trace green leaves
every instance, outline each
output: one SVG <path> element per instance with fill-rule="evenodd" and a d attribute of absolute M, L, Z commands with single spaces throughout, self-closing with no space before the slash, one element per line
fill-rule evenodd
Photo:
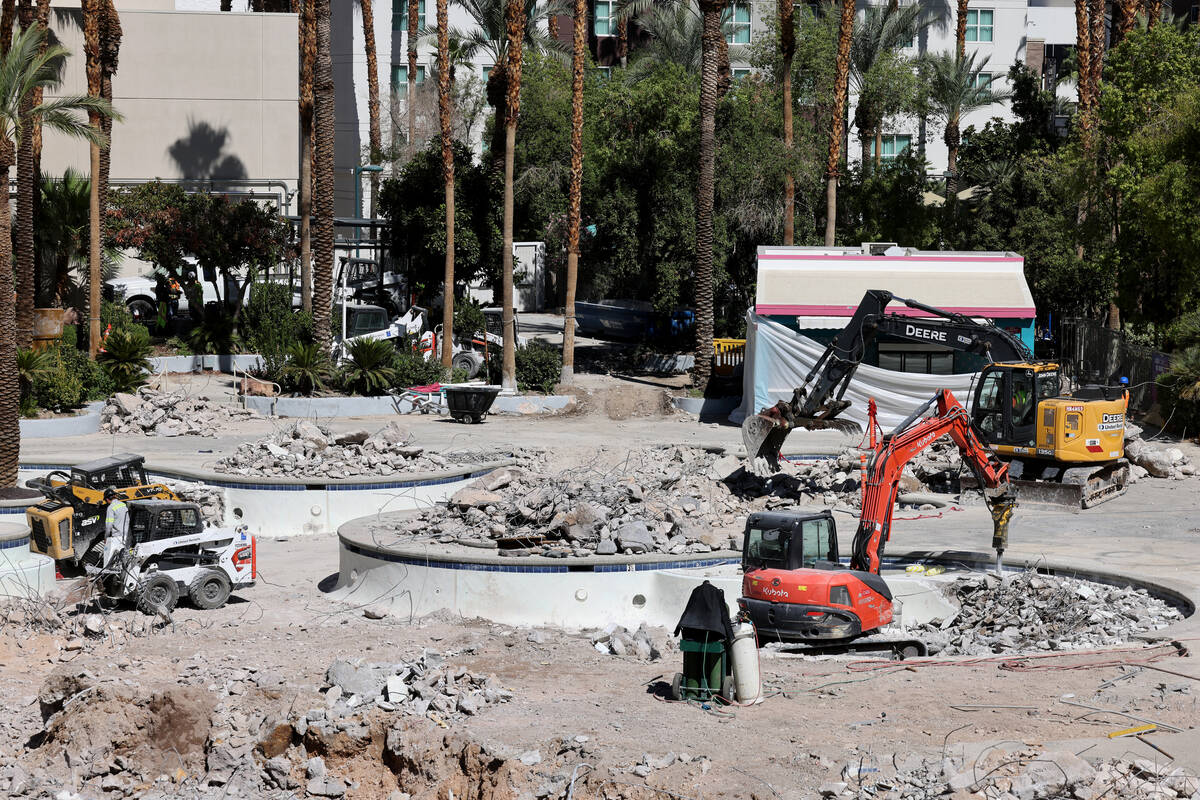
<path fill-rule="evenodd" d="M 114 382 L 115 390 L 121 392 L 132 392 L 146 382 L 146 376 L 150 369 L 148 358 L 152 350 L 147 330 L 139 325 L 111 332 L 104 341 L 103 350 L 98 357 L 99 362 Z"/>
<path fill-rule="evenodd" d="M 333 365 L 327 353 L 318 344 L 297 342 L 289 348 L 287 361 L 281 371 L 281 381 L 287 389 L 309 395 L 319 391 L 325 391 L 327 382 L 333 373 Z"/>
<path fill-rule="evenodd" d="M 392 365 L 395 349 L 392 342 L 380 340 L 354 340 L 349 343 L 347 348 L 348 358 L 341 371 L 341 378 L 344 389 L 353 394 L 370 395 L 381 394 L 395 382 L 396 370 Z"/>

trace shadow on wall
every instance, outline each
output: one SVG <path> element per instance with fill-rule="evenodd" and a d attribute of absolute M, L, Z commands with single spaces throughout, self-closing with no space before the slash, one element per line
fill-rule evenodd
<path fill-rule="evenodd" d="M 227 128 L 215 128 L 206 122 L 189 119 L 187 136 L 176 140 L 167 149 L 170 158 L 175 162 L 182 178 L 194 180 L 233 180 L 246 179 L 248 175 L 244 164 L 236 155 L 224 152 L 231 138 Z"/>

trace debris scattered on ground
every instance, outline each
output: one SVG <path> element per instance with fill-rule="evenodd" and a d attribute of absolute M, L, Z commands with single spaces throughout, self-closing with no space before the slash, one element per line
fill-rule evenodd
<path fill-rule="evenodd" d="M 991 748 L 978 759 L 964 763 L 962 759 L 949 757 L 935 761 L 909 755 L 894 769 L 891 764 L 876 765 L 874 758 L 866 768 L 857 762 L 845 766 L 839 780 L 826 783 L 819 788 L 822 797 L 866 797 L 883 796 L 904 800 L 921 800 L 937 796 L 972 798 L 1011 798 L 1018 800 L 1037 798 L 1091 798 L 1114 797 L 1140 799 L 1190 798 L 1200 793 L 1200 780 L 1183 768 L 1171 765 L 1170 760 L 1139 758 L 1132 754 L 1091 762 L 1071 752 L 1022 749 L 1014 752 L 1003 748 Z"/>
<path fill-rule="evenodd" d="M 631 633 L 628 629 L 618 625 L 610 625 L 600 631 L 593 633 L 590 638 L 596 650 L 602 653 L 618 656 L 628 656 L 644 661 L 656 661 L 661 658 L 663 649 L 652 638 L 644 622 L 636 631 Z"/>
<path fill-rule="evenodd" d="M 1126 641 L 1136 634 L 1162 629 L 1183 617 L 1176 608 L 1140 589 L 1044 575 L 1028 569 L 1022 573 L 1000 577 L 993 574 L 967 576 L 946 584 L 945 595 L 960 608 L 953 617 L 924 627 L 920 635 L 943 654 L 977 654 L 1029 650 L 1073 650 L 1107 646 Z"/>
<path fill-rule="evenodd" d="M 740 459 L 685 445 L 635 450 L 607 467 L 599 459 L 589 467 L 548 470 L 536 460 L 494 471 L 455 493 L 446 504 L 399 522 L 390 521 L 379 527 L 379 531 L 497 550 L 503 556 L 542 555 L 552 557 L 655 553 L 694 554 L 741 549 L 745 519 L 749 512 L 806 505 L 843 506 L 858 503 L 858 455 L 852 451 L 810 463 L 787 463 L 779 474 L 764 479 L 744 471 Z"/>
<path fill-rule="evenodd" d="M 308 420 L 290 425 L 267 437 L 240 445 L 235 453 L 216 462 L 214 471 L 238 475 L 320 477 L 336 479 L 358 476 L 384 476 L 402 473 L 442 470 L 465 464 L 476 464 L 508 458 L 510 453 L 497 451 L 463 451 L 436 453 L 412 443 L 412 436 L 406 428 L 394 421 L 373 435 L 364 429 L 337 434 Z"/>
<path fill-rule="evenodd" d="M 513 693 L 499 685 L 496 677 L 476 675 L 463 668 L 447 666 L 441 654 L 426 649 L 421 657 L 412 661 L 389 664 L 362 663 L 340 660 L 333 662 L 326 673 L 325 708 L 316 709 L 298 718 L 293 724 L 305 729 L 310 726 L 329 727 L 343 731 L 349 726 L 367 724 L 364 714 L 374 706 L 388 712 L 399 711 L 409 715 L 423 716 L 431 712 L 443 720 L 478 714 L 482 708 L 512 700 Z"/>
<path fill-rule="evenodd" d="M 1141 436 L 1142 429 L 1131 423 L 1126 423 L 1125 432 L 1125 455 L 1131 464 L 1130 483 L 1145 477 L 1165 478 L 1180 480 L 1196 474 L 1195 467 L 1181 449 L 1173 446 L 1159 447 L 1146 442 Z"/>
<path fill-rule="evenodd" d="M 207 396 L 191 394 L 180 390 L 168 392 L 142 386 L 136 394 L 117 393 L 110 399 L 101 412 L 101 431 L 107 433 L 140 433 L 145 435 L 170 437 L 183 435 L 214 436 L 234 421 L 260 417 L 256 411 L 233 405 L 214 403 Z"/>

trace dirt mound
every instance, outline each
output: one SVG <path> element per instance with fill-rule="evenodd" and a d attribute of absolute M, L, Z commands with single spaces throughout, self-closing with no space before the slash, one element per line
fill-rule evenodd
<path fill-rule="evenodd" d="M 46 699 L 69 685 L 70 689 L 84 686 L 63 701 L 61 709 L 50 714 L 34 756 L 47 766 L 63 764 L 79 767 L 87 775 L 108 774 L 117 758 L 137 766 L 137 771 L 150 780 L 161 774 L 171 774 L 181 768 L 190 774 L 202 770 L 215 700 L 211 694 L 198 687 L 171 687 L 156 691 L 109 683 L 89 685 L 86 676 L 76 676 L 75 682 L 68 676 L 52 676 L 40 697 L 46 710 Z"/>
<path fill-rule="evenodd" d="M 640 417 L 674 416 L 677 412 L 672 403 L 672 394 L 663 387 L 631 385 L 626 384 L 607 388 L 586 390 L 580 387 L 571 387 L 570 392 L 577 397 L 577 407 L 579 413 L 600 415 L 616 421 Z"/>

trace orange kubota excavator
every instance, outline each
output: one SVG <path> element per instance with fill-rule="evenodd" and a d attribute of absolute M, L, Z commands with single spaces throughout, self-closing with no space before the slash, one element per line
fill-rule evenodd
<path fill-rule="evenodd" d="M 760 642 L 783 641 L 838 645 L 872 632 L 893 621 L 892 594 L 880 573 L 885 544 L 890 538 L 893 510 L 903 469 L 910 460 L 943 435 L 951 436 L 983 489 L 993 520 L 993 546 L 997 554 L 997 566 L 1007 544 L 1007 529 L 1016 500 L 1008 478 L 1008 465 L 998 460 L 977 436 L 968 413 L 949 390 L 942 390 L 887 435 L 876 440 L 875 405 L 871 400 L 871 454 L 867 467 L 861 514 L 847 570 L 839 561 L 836 527 L 831 513 L 759 512 L 748 517 L 743 548 L 743 596 L 738 603 L 756 625 Z M 908 655 L 924 654 L 925 648 L 921 642 L 902 642 L 898 652 Z M 919 419 L 935 403 L 937 411 L 929 418 Z"/>

